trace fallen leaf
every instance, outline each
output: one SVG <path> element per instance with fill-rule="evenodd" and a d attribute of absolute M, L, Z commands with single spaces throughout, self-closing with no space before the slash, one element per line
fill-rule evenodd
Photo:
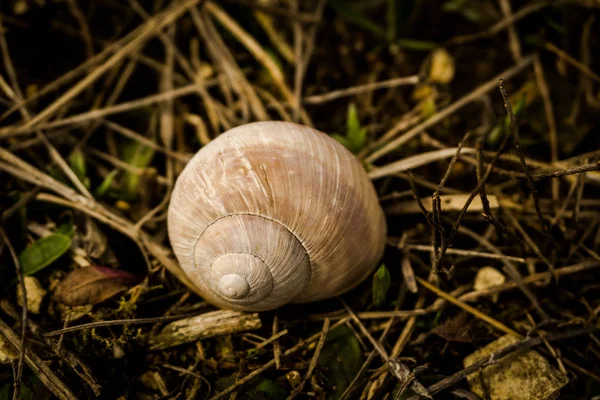
<path fill-rule="evenodd" d="M 127 289 L 141 280 L 140 278 L 121 270 L 117 270 L 105 267 L 95 266 L 90 267 L 80 268 L 71 272 L 60 282 L 55 291 L 54 296 L 55 300 L 63 304 L 70 306 L 80 306 L 100 303 Z"/>
<path fill-rule="evenodd" d="M 448 341 L 465 342 L 472 342 L 471 329 L 471 325 L 468 321 L 468 314 L 465 312 L 461 312 L 454 317 L 447 320 L 443 323 L 435 328 L 432 332 Z"/>

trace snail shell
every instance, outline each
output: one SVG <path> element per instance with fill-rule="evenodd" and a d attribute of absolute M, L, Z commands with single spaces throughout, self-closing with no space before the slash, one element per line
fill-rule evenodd
<path fill-rule="evenodd" d="M 325 134 L 309 127 L 285 122 L 256 122 L 234 128 L 224 133 L 202 148 L 186 166 L 178 178 L 173 191 L 168 214 L 168 229 L 170 241 L 181 266 L 207 301 L 221 308 L 254 311 L 270 310 L 289 303 L 306 303 L 332 297 L 352 289 L 369 275 L 382 257 L 386 238 L 386 222 L 374 188 L 361 164 L 345 147 Z"/>

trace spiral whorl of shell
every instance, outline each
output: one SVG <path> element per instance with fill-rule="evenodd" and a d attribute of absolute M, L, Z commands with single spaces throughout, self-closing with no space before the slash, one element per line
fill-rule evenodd
<path fill-rule="evenodd" d="M 206 300 L 220 307 L 252 311 L 273 309 L 287 303 L 314 301 L 335 296 L 355 287 L 372 272 L 382 256 L 386 235 L 385 219 L 373 186 L 362 166 L 348 150 L 327 135 L 311 128 L 286 122 L 257 122 L 231 129 L 204 146 L 190 161 L 178 178 L 172 196 L 168 216 L 169 236 L 176 255 L 183 269 L 192 280 Z"/>

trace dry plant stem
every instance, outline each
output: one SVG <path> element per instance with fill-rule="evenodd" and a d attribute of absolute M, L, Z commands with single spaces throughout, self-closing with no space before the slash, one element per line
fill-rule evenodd
<path fill-rule="evenodd" d="M 452 249 L 448 249 L 445 254 L 451 254 L 469 257 L 475 257 L 492 259 L 503 260 L 519 263 L 526 264 L 527 260 L 521 257 L 508 256 L 503 254 L 488 253 L 470 250 Z M 413 250 L 429 252 L 433 250 L 433 246 L 423 245 L 410 244 L 406 246 L 406 250 Z"/>
<path fill-rule="evenodd" d="M 479 195 L 483 208 L 483 217 L 487 220 L 500 232 L 510 235 L 506 227 L 499 222 L 493 215 L 487 195 L 487 191 L 484 183 L 480 191 Z M 477 151 L 476 158 L 477 163 L 476 166 L 476 175 L 478 183 L 481 181 L 483 173 L 484 168 L 483 163 L 483 148 L 484 136 L 482 136 L 477 139 L 476 146 Z"/>
<path fill-rule="evenodd" d="M 276 364 L 276 368 L 278 371 L 281 367 L 281 346 L 279 341 L 275 340 L 273 344 L 273 353 L 275 360 Z M 277 311 L 276 313 L 273 320 L 272 334 L 275 336 L 278 334 L 279 326 L 279 317 Z"/>
<path fill-rule="evenodd" d="M 331 91 L 323 94 L 304 97 L 303 103 L 308 104 L 321 104 L 342 98 L 373 91 L 376 90 L 393 88 L 408 85 L 414 85 L 419 83 L 420 79 L 418 75 L 413 75 L 411 76 L 395 78 L 383 81 L 354 86 L 348 88 Z"/>
<path fill-rule="evenodd" d="M 21 290 L 22 311 L 21 320 L 21 336 L 20 351 L 16 375 L 14 380 L 13 399 L 14 400 L 20 399 L 20 391 L 22 382 L 23 368 L 27 345 L 28 315 L 27 293 L 24 279 L 24 275 L 16 252 L 4 229 L 0 227 L 0 234 L 3 242 L 8 248 L 14 264 L 16 273 Z"/>
<path fill-rule="evenodd" d="M 468 148 L 446 148 L 407 157 L 380 167 L 376 167 L 368 173 L 369 177 L 373 180 L 379 179 L 388 176 L 426 165 L 430 163 L 445 159 L 451 157 L 455 160 L 459 151 L 463 154 L 475 153 L 475 149 L 466 147 Z"/>
<path fill-rule="evenodd" d="M 211 400 L 216 400 L 224 397 L 236 390 L 240 386 L 248 382 L 268 369 L 275 365 L 275 360 L 273 359 L 261 367 L 255 370 L 241 379 L 240 379 L 233 385 L 212 397 Z M 310 343 L 318 339 L 322 336 L 322 332 L 319 333 L 299 342 L 294 346 L 283 353 L 282 356 L 286 357 L 294 353 Z M 345 318 L 330 326 L 330 331 L 346 323 L 350 318 Z"/>
<path fill-rule="evenodd" d="M 104 125 L 116 132 L 124 136 L 136 141 L 157 151 L 162 153 L 184 165 L 190 162 L 191 156 L 184 154 L 179 153 L 161 146 L 154 141 L 130 129 L 110 121 L 103 121 Z"/>
<path fill-rule="evenodd" d="M 556 54 L 560 57 L 579 70 L 584 74 L 595 81 L 600 82 L 600 76 L 591 70 L 584 64 L 580 62 L 571 56 L 567 53 L 555 46 L 554 44 L 548 42 L 544 45 L 546 49 Z"/>
<path fill-rule="evenodd" d="M 165 163 L 166 172 L 168 184 L 166 193 L 160 203 L 142 217 L 135 223 L 134 228 L 138 231 L 157 214 L 167 206 L 171 195 L 174 179 L 174 166 L 171 158 L 166 158 Z M 167 92 L 173 89 L 173 73 L 175 53 L 175 48 L 173 44 L 174 28 L 171 28 L 169 34 L 165 34 L 166 39 L 164 41 L 166 49 L 165 62 L 166 66 L 161 79 L 160 88 L 162 92 Z M 164 104 L 160 114 L 160 137 L 163 144 L 166 149 L 171 150 L 172 146 L 174 130 L 173 101 L 169 100 Z"/>
<path fill-rule="evenodd" d="M 271 343 L 277 343 L 279 338 L 280 338 L 288 334 L 288 330 L 284 328 L 284 330 L 278 332 L 272 336 L 268 339 L 262 342 L 255 346 L 255 350 L 262 348 Z M 280 367 L 276 368 L 279 369 Z"/>
<path fill-rule="evenodd" d="M 93 43 L 88 24 L 83 13 L 79 8 L 77 4 L 76 0 L 68 0 L 68 5 L 71 12 L 77 21 L 80 27 L 81 32 L 81 36 L 84 42 L 88 58 L 93 57 Z"/>
<path fill-rule="evenodd" d="M 468 312 L 474 316 L 484 321 L 499 330 L 510 335 L 517 337 L 521 337 L 521 335 L 507 326 L 469 305 L 448 294 L 435 286 L 419 277 L 415 277 L 418 282 L 424 287 L 434 293 L 438 296 L 446 300 Z"/>
<path fill-rule="evenodd" d="M 273 46 L 277 49 L 279 53 L 288 63 L 293 64 L 295 60 L 294 52 L 288 43 L 286 37 L 278 31 L 273 20 L 272 16 L 260 11 L 256 10 L 253 11 L 253 15 L 269 39 Z"/>
<path fill-rule="evenodd" d="M 464 143 L 468 139 L 472 132 L 467 132 L 463 138 L 459 143 L 455 153 L 452 158 L 447 168 L 446 172 L 432 196 L 432 211 L 433 217 L 429 220 L 434 222 L 433 228 L 434 230 L 434 234 L 438 237 L 434 237 L 433 244 L 434 250 L 438 252 L 437 244 L 437 240 L 442 243 L 442 248 L 447 247 L 445 244 L 444 230 L 441 218 L 441 206 L 440 193 L 451 173 L 452 169 L 460 154 Z M 438 271 L 440 261 L 441 261 L 442 256 L 434 258 L 433 270 L 434 272 Z"/>
<path fill-rule="evenodd" d="M 246 32 L 241 26 L 216 4 L 210 1 L 206 1 L 204 8 L 224 26 L 237 38 L 256 59 L 260 63 L 268 70 L 275 83 L 278 87 L 280 91 L 289 104 L 294 104 L 294 95 L 285 82 L 285 77 L 283 73 L 275 62 L 253 37 Z M 301 110 L 302 121 L 310 125 L 310 120 L 307 114 Z"/>
<path fill-rule="evenodd" d="M 299 121 L 301 107 L 302 105 L 301 99 L 302 95 L 304 72 L 304 64 L 302 59 L 304 51 L 304 45 L 306 38 L 303 32 L 302 26 L 298 21 L 294 21 L 292 26 L 293 28 L 294 50 L 294 57 L 297 61 L 294 65 L 294 92 L 293 115 L 293 121 L 295 122 Z M 293 0 L 288 0 L 289 6 L 292 11 L 297 12 L 299 7 L 298 1 Z"/>
<path fill-rule="evenodd" d="M 22 126 L 27 129 L 33 127 L 47 119 L 68 102 L 74 98 L 90 85 L 98 79 L 107 71 L 114 66 L 130 53 L 138 49 L 148 40 L 166 26 L 172 23 L 186 11 L 190 8 L 195 6 L 202 0 L 186 0 L 159 14 L 145 24 L 144 27 L 136 37 L 117 51 L 103 63 L 42 111 Z"/>
<path fill-rule="evenodd" d="M 143 175 L 147 173 L 147 169 L 136 167 L 110 155 L 97 150 L 95 148 L 87 147 L 82 148 L 85 153 L 93 156 L 105 161 L 109 163 L 116 168 L 132 173 L 139 175 Z M 170 184 L 166 177 L 160 175 L 156 175 L 156 182 L 161 185 L 166 186 Z"/>
<path fill-rule="evenodd" d="M 435 258 L 433 261 L 434 265 L 438 265 L 447 250 L 449 245 L 453 242 L 453 238 L 458 230 L 463 219 L 472 201 L 484 186 L 501 154 L 504 150 L 511 135 L 506 134 L 503 140 L 493 158 L 487 168 L 484 175 L 478 180 L 478 185 L 471 193 L 466 201 L 462 210 L 460 211 L 458 216 L 452 229 L 442 244 L 442 246 L 437 253 Z"/>
<path fill-rule="evenodd" d="M 549 139 L 552 163 L 558 162 L 558 141 L 556 123 L 554 116 L 553 106 L 551 100 L 549 87 L 544 76 L 544 71 L 538 55 L 536 55 L 533 65 L 536 78 L 537 85 L 543 100 L 545 113 L 549 132 Z M 555 179 L 552 183 L 552 197 L 554 201 L 558 201 L 560 193 L 559 181 Z"/>
<path fill-rule="evenodd" d="M 448 116 L 451 115 L 466 105 L 469 104 L 496 87 L 499 79 L 508 79 L 516 75 L 530 65 L 533 61 L 534 56 L 530 55 L 525 57 L 517 64 L 498 75 L 476 88 L 471 92 L 444 109 L 440 111 L 430 118 L 410 130 L 401 136 L 389 142 L 383 147 L 364 159 L 370 164 L 391 152 L 400 146 L 430 127 L 434 126 Z"/>
<path fill-rule="evenodd" d="M 278 7 L 274 5 L 267 4 L 263 4 L 259 2 L 248 0 L 225 0 L 228 2 L 240 4 L 259 10 L 288 18 L 299 22 L 308 23 L 316 23 L 320 22 L 320 15 L 314 15 L 309 13 L 294 11 L 290 11 L 286 9 Z"/>
<path fill-rule="evenodd" d="M 310 379 L 317 364 L 319 356 L 323 347 L 325 343 L 326 338 L 329 331 L 330 323 L 330 319 L 325 319 L 323 325 L 322 331 L 314 353 L 309 365 L 309 367 L 302 381 L 292 392 L 288 397 L 287 400 L 291 400 L 297 396 L 304 388 L 308 380 Z"/>
<path fill-rule="evenodd" d="M 458 45 L 474 41 L 483 38 L 495 35 L 505 29 L 514 25 L 514 23 L 530 14 L 538 11 L 550 5 L 558 5 L 567 1 L 542 1 L 533 3 L 504 18 L 486 30 L 478 33 L 460 36 L 455 37 L 449 40 L 447 44 L 452 45 Z"/>
<path fill-rule="evenodd" d="M 539 203 L 539 200 L 534 182 L 528 167 L 526 163 L 521 144 L 520 135 L 516 119 L 512 110 L 512 106 L 503 85 L 503 81 L 502 78 L 499 82 L 498 86 L 504 100 L 504 105 L 510 120 L 511 129 L 516 151 L 519 158 L 527 179 L 527 182 L 533 198 L 535 209 L 544 232 L 547 230 L 547 226 L 542 214 Z"/>
<path fill-rule="evenodd" d="M 112 326 L 135 325 L 148 324 L 162 322 L 167 322 L 175 320 L 179 320 L 195 316 L 197 314 L 185 314 L 183 315 L 175 315 L 156 317 L 148 318 L 126 319 L 116 320 L 98 321 L 69 327 L 49 332 L 44 334 L 45 337 L 52 337 L 82 330 L 103 327 Z"/>
<path fill-rule="evenodd" d="M 77 400 L 77 398 L 70 390 L 52 370 L 45 361 L 29 350 L 25 349 L 23 350 L 18 337 L 6 323 L 0 318 L 0 334 L 2 334 L 12 346 L 20 352 L 23 351 L 25 352 L 24 360 L 31 369 L 39 378 L 42 383 L 58 398 L 62 400 Z"/>
<path fill-rule="evenodd" d="M 199 85 L 195 83 L 171 91 L 149 96 L 139 99 L 130 101 L 101 109 L 93 110 L 62 119 L 60 119 L 47 123 L 41 123 L 37 128 L 42 129 L 48 129 L 84 123 L 111 115 L 117 114 L 145 107 L 157 103 L 168 101 L 180 97 L 198 92 Z M 0 139 L 34 132 L 36 128 L 24 127 L 9 127 L 0 129 Z M 211 81 L 210 85 L 216 84 L 216 81 Z"/>
<path fill-rule="evenodd" d="M 514 61 L 518 62 L 522 56 L 521 47 L 518 35 L 515 27 L 514 22 L 507 27 L 509 40 L 509 45 Z M 511 19 L 512 13 L 511 5 L 509 0 L 499 0 L 500 8 L 505 19 Z"/>
<path fill-rule="evenodd" d="M 585 173 L 586 172 L 600 170 L 600 161 L 592 163 L 577 166 L 557 171 L 539 174 L 533 176 L 533 180 L 536 182 L 549 178 L 561 177 L 569 175 Z"/>

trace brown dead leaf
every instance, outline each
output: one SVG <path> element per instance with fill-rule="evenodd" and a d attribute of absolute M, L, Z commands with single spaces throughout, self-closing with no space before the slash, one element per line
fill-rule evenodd
<path fill-rule="evenodd" d="M 471 324 L 468 320 L 468 314 L 465 312 L 461 312 L 454 317 L 447 320 L 433 330 L 433 333 L 448 341 L 465 342 L 472 342 L 471 328 Z"/>
<path fill-rule="evenodd" d="M 124 271 L 98 266 L 91 266 L 93 267 L 79 268 L 69 273 L 58 285 L 54 293 L 54 297 L 56 301 L 69 306 L 80 306 L 100 303 L 127 289 L 142 280 L 138 277 Z"/>

